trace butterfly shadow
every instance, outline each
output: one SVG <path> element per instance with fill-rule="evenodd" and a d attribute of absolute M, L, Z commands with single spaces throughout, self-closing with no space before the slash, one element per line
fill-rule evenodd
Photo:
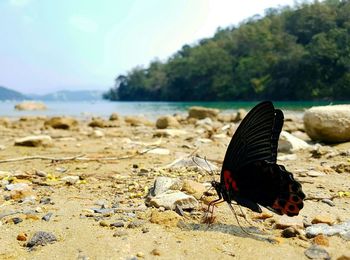
<path fill-rule="evenodd" d="M 245 238 L 250 238 L 255 240 L 268 242 L 271 243 L 275 243 L 276 241 L 269 237 L 266 237 L 270 235 L 270 234 L 264 232 L 253 226 L 247 227 L 242 227 L 234 225 L 230 225 L 221 223 L 211 224 L 210 225 L 206 224 L 191 223 L 185 224 L 183 223 L 180 228 L 184 230 L 193 231 L 215 232 L 219 232 L 232 235 L 235 236 Z"/>

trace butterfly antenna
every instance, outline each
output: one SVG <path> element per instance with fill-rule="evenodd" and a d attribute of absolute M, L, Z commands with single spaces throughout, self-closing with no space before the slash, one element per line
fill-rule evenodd
<path fill-rule="evenodd" d="M 243 232 L 249 236 L 253 235 L 248 231 L 242 227 L 240 223 L 235 210 L 233 206 L 229 203 L 228 204 L 229 206 L 234 215 L 237 222 L 240 228 Z"/>

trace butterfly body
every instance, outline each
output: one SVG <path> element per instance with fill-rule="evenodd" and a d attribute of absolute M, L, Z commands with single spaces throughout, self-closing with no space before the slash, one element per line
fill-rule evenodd
<path fill-rule="evenodd" d="M 213 182 L 212 184 L 221 198 L 229 203 L 233 201 L 256 212 L 261 212 L 260 204 L 278 214 L 292 216 L 298 215 L 299 211 L 303 208 L 303 200 L 306 196 L 302 191 L 300 183 L 295 180 L 292 173 L 288 172 L 284 166 L 277 164 L 277 151 L 279 135 L 283 125 L 283 112 L 274 108 L 271 102 L 267 101 L 259 104 L 251 110 L 243 120 L 234 135 L 228 147 L 221 172 L 221 177 L 220 182 Z"/>

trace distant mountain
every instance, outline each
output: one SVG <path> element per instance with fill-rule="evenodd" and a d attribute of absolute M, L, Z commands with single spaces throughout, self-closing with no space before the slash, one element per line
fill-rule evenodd
<path fill-rule="evenodd" d="M 21 100 L 28 99 L 28 97 L 27 97 L 21 93 L 4 87 L 0 86 L 0 100 Z"/>
<path fill-rule="evenodd" d="M 44 95 L 39 95 L 33 94 L 29 95 L 29 97 L 36 100 L 49 101 L 86 101 L 97 100 L 101 100 L 102 98 L 103 91 L 93 90 L 86 90 L 74 91 L 62 90 L 64 91 L 60 91 Z"/>

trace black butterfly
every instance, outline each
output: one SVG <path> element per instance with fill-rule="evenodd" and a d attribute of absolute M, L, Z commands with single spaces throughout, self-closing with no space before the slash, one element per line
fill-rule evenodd
<path fill-rule="evenodd" d="M 262 211 L 258 204 L 263 206 L 280 215 L 296 216 L 303 207 L 303 199 L 306 197 L 302 190 L 301 184 L 294 179 L 292 173 L 288 172 L 285 167 L 276 163 L 277 157 L 278 140 L 283 125 L 284 117 L 282 111 L 274 108 L 273 103 L 266 101 L 255 106 L 246 116 L 242 121 L 233 136 L 227 149 L 222 168 L 220 182 L 213 181 L 212 183 L 220 198 L 209 203 L 209 208 L 224 200 L 231 206 L 231 201 L 235 201 L 239 204 L 261 214 Z"/>

